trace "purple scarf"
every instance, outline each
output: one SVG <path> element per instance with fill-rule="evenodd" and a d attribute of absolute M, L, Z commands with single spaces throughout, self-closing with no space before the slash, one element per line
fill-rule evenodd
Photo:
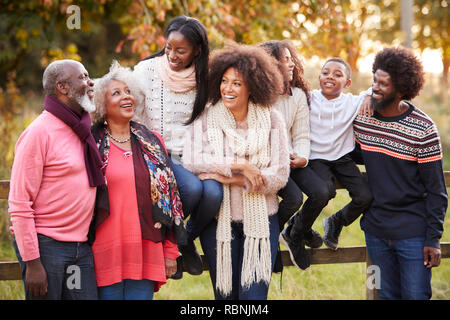
<path fill-rule="evenodd" d="M 46 94 L 44 102 L 44 109 L 49 112 L 69 126 L 79 138 L 84 146 L 84 158 L 90 186 L 95 187 L 106 184 L 101 170 L 102 164 L 102 160 L 94 139 L 91 133 L 91 119 L 89 113 L 84 110 L 81 115 L 54 97 L 47 95 Z"/>

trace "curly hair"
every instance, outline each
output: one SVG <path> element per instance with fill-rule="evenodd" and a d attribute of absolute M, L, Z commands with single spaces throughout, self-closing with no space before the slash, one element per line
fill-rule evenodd
<path fill-rule="evenodd" d="M 115 59 L 111 65 L 109 72 L 100 78 L 94 79 L 94 101 L 96 109 L 91 115 L 93 124 L 104 122 L 106 115 L 105 96 L 107 87 L 110 82 L 115 80 L 124 82 L 127 85 L 135 99 L 135 115 L 133 120 L 135 120 L 137 116 L 135 116 L 144 110 L 144 95 L 139 86 L 138 81 L 134 76 L 130 68 L 122 67 Z"/>
<path fill-rule="evenodd" d="M 278 66 L 284 77 L 285 91 L 290 87 L 296 87 L 301 89 L 305 93 L 307 100 L 308 105 L 310 105 L 310 85 L 304 77 L 304 68 L 295 48 L 291 41 L 287 40 L 277 41 L 273 40 L 262 43 L 261 46 L 270 54 L 278 60 Z M 291 55 L 292 60 L 295 66 L 293 72 L 293 78 L 290 82 L 287 72 L 286 67 L 282 60 L 284 56 L 284 49 L 288 49 Z"/>
<path fill-rule="evenodd" d="M 424 85 L 425 80 L 424 77 L 424 73 L 422 64 L 418 58 L 413 54 L 411 50 L 401 47 L 393 47 L 389 48 L 385 48 L 377 53 L 372 69 L 373 74 L 379 69 L 388 73 L 396 90 L 402 94 L 402 99 L 406 100 L 410 100 L 417 96 Z"/>
<path fill-rule="evenodd" d="M 261 106 L 268 107 L 272 106 L 283 92 L 283 76 L 278 68 L 272 68 L 278 62 L 262 48 L 255 46 L 234 43 L 230 43 L 223 49 L 215 50 L 210 59 L 209 82 L 209 101 L 214 104 L 221 100 L 220 86 L 222 81 L 223 74 L 230 68 L 235 68 L 242 76 L 250 92 L 249 101 Z"/>

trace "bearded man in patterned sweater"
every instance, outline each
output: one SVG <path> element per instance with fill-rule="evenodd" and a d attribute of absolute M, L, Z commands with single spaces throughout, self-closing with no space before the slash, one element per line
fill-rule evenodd
<path fill-rule="evenodd" d="M 441 254 L 439 242 L 443 231 L 443 224 L 448 202 L 442 163 L 442 149 L 439 135 L 433 120 L 409 101 L 417 96 L 424 83 L 424 76 L 422 64 L 407 48 L 385 48 L 377 54 L 373 65 L 372 106 L 374 113 L 370 116 L 359 115 L 354 122 L 355 137 L 360 147 L 373 197 L 372 205 L 361 218 L 361 227 L 365 233 L 367 249 L 372 264 L 379 267 L 381 286 L 378 290 L 378 297 L 382 299 L 429 299 L 431 295 L 431 268 L 440 265 Z"/>

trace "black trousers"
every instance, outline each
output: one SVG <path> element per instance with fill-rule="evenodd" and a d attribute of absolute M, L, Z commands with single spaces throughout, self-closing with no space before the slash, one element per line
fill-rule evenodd
<path fill-rule="evenodd" d="M 348 190 L 351 200 L 345 207 L 338 211 L 335 215 L 342 225 L 347 226 L 353 222 L 365 211 L 369 208 L 372 200 L 372 195 L 369 186 L 351 157 L 348 154 L 336 160 L 330 161 L 318 159 L 309 161 L 308 166 L 304 168 L 295 169 L 291 171 L 290 177 L 296 184 L 308 197 L 300 211 L 292 220 L 292 227 L 298 231 L 303 233 L 311 229 L 312 225 L 323 209 L 328 203 L 328 201 L 336 196 L 336 185 L 334 177 L 341 183 L 344 188 Z"/>
<path fill-rule="evenodd" d="M 302 191 L 294 180 L 290 176 L 286 185 L 278 192 L 278 196 L 282 199 L 279 204 L 279 208 L 277 214 L 278 215 L 279 227 L 280 233 L 283 229 L 285 224 L 300 208 L 303 202 L 303 195 Z"/>

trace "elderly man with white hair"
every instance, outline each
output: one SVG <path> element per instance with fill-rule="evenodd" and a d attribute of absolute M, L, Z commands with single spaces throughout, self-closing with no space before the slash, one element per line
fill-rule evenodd
<path fill-rule="evenodd" d="M 28 127 L 21 135 L 16 145 L 14 162 L 11 177 L 9 200 L 9 213 L 11 217 L 15 249 L 22 270 L 26 299 L 97 299 L 97 293 L 92 251 L 88 243 L 88 231 L 92 219 L 97 187 L 105 184 L 101 170 L 102 160 L 90 131 L 91 123 L 89 112 L 96 110 L 93 101 L 93 82 L 82 64 L 73 60 L 58 60 L 50 64 L 45 70 L 43 76 L 43 86 L 45 94 L 44 110 Z"/>

